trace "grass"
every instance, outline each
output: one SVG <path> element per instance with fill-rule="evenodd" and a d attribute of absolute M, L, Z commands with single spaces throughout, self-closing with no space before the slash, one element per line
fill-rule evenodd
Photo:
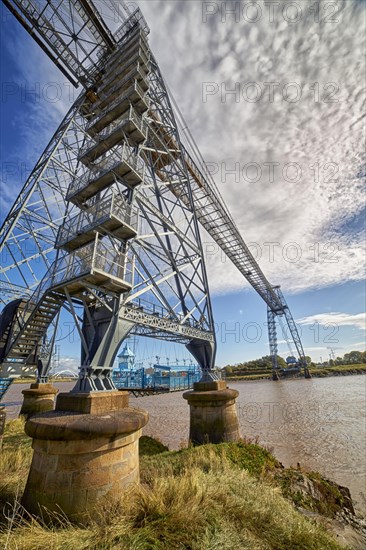
<path fill-rule="evenodd" d="M 4 524 L 5 519 L 3 514 L 7 515 L 9 507 L 9 502 L 11 507 L 19 495 L 22 494 L 29 469 L 32 455 L 31 440 L 24 432 L 24 420 L 18 419 L 8 422 L 6 425 L 2 448 L 0 451 L 0 524 Z"/>
<path fill-rule="evenodd" d="M 272 372 L 265 374 L 254 374 L 240 375 L 236 376 L 234 375 L 226 376 L 225 380 L 228 381 L 233 381 L 250 380 L 271 379 L 272 377 Z"/>
<path fill-rule="evenodd" d="M 136 550 L 257 550 L 320 549 L 335 550 L 341 548 L 322 526 L 301 515 L 283 495 L 281 487 L 274 479 L 282 467 L 268 451 L 249 441 L 194 447 L 173 452 L 151 438 L 142 437 L 140 449 L 141 485 L 133 490 L 102 504 L 100 510 L 82 526 L 73 525 L 61 516 L 55 518 L 53 524 L 48 526 L 23 514 L 17 502 L 23 490 L 31 457 L 29 441 L 23 434 L 23 423 L 17 420 L 7 423 L 3 451 L 0 457 L 0 488 L 2 496 L 1 509 L 7 501 L 6 517 L 2 516 L 2 528 L 0 532 L 0 547 L 10 550 L 57 550 L 105 550 L 109 549 Z"/>
<path fill-rule="evenodd" d="M 311 368 L 310 371 L 312 376 L 317 377 L 323 377 L 335 375 L 344 375 L 348 373 L 361 373 L 366 372 L 366 364 L 353 364 L 351 365 L 340 365 L 331 367 L 323 368 Z"/>
<path fill-rule="evenodd" d="M 330 367 L 322 368 L 314 367 L 310 368 L 311 375 L 314 377 L 322 377 L 338 375 L 344 375 L 348 373 L 354 374 L 359 372 L 360 374 L 366 372 L 366 364 L 353 364 L 351 365 L 341 365 Z M 252 374 L 249 370 L 247 375 L 242 373 L 235 376 L 235 370 L 231 375 L 227 375 L 226 378 L 227 381 L 256 380 L 263 379 L 272 379 L 272 371 L 265 372 L 262 368 L 259 374 L 256 369 L 253 369 Z M 302 375 L 298 375 L 298 377 L 302 377 Z"/>
<path fill-rule="evenodd" d="M 317 472 L 313 472 L 305 473 L 298 469 L 288 468 L 275 475 L 276 480 L 278 481 L 284 496 L 293 501 L 295 505 L 330 518 L 335 518 L 340 511 L 347 505 L 345 498 L 338 485 L 324 478 Z M 312 491 L 312 496 L 306 487 L 311 483 Z"/>
<path fill-rule="evenodd" d="M 166 446 L 160 441 L 151 437 L 147 436 L 141 436 L 139 443 L 139 450 L 140 456 L 149 456 L 156 455 L 169 450 L 167 446 Z"/>

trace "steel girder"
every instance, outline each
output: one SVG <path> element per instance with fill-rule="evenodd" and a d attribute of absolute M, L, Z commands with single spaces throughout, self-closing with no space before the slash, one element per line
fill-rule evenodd
<path fill-rule="evenodd" d="M 311 377 L 308 369 L 302 344 L 298 330 L 290 310 L 287 304 L 283 294 L 279 286 L 277 286 L 272 288 L 276 294 L 281 304 L 281 308 L 272 309 L 267 305 L 267 318 L 270 352 L 272 363 L 273 380 L 278 380 L 278 366 L 277 357 L 278 349 L 277 342 L 276 317 L 279 316 L 280 321 L 282 317 L 284 317 L 290 334 L 290 338 L 284 333 L 284 335 L 291 349 L 290 340 L 292 341 L 295 346 L 298 355 L 300 367 L 304 369 L 305 378 L 309 378 Z M 282 325 L 282 329 L 284 332 L 284 327 Z"/>

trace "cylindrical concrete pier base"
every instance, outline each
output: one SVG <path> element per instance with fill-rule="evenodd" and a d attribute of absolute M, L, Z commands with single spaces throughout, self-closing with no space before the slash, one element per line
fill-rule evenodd
<path fill-rule="evenodd" d="M 27 422 L 25 428 L 27 434 L 33 438 L 34 453 L 28 479 L 22 501 L 23 506 L 32 514 L 47 516 L 47 511 L 62 512 L 71 520 L 81 520 L 92 513 L 105 498 L 111 496 L 116 497 L 124 488 L 139 481 L 139 466 L 138 443 L 142 427 L 147 423 L 148 415 L 145 411 L 128 408 L 128 392 L 110 391 L 112 392 L 93 392 L 89 394 L 59 394 L 55 411 L 31 417 Z"/>
<path fill-rule="evenodd" d="M 195 383 L 193 391 L 184 392 L 183 397 L 188 401 L 190 408 L 190 440 L 193 444 L 216 443 L 234 441 L 238 441 L 240 436 L 238 419 L 235 404 L 235 400 L 240 393 L 235 390 L 229 389 L 224 381 L 213 381 L 211 382 L 201 382 Z"/>
<path fill-rule="evenodd" d="M 55 397 L 58 391 L 51 383 L 32 383 L 30 388 L 22 391 L 24 397 L 20 413 L 21 416 L 28 418 L 33 415 L 53 410 L 55 405 Z"/>

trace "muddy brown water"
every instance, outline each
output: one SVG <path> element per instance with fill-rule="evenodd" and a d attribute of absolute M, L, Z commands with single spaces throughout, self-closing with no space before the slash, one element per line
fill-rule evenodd
<path fill-rule="evenodd" d="M 286 466 L 300 464 L 305 470 L 316 470 L 340 484 L 349 487 L 358 510 L 366 513 L 366 375 L 287 380 L 274 383 L 270 381 L 230 382 L 229 386 L 239 391 L 237 406 L 242 435 L 258 438 L 259 443 L 269 447 L 275 456 Z M 182 392 L 130 399 L 131 406 L 145 409 L 149 412 L 150 420 L 143 433 L 158 438 L 171 449 L 177 449 L 188 444 L 189 412 L 187 403 L 182 397 Z M 19 413 L 23 389 L 30 386 L 21 384 L 13 384 L 3 401 L 7 406 L 7 419 L 15 418 Z M 61 391 L 67 391 L 73 387 L 73 383 L 56 383 L 55 386 Z"/>

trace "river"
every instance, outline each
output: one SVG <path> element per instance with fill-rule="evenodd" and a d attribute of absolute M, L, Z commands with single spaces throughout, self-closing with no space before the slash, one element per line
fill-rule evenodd
<path fill-rule="evenodd" d="M 365 514 L 366 510 L 366 375 L 356 375 L 324 378 L 283 380 L 278 382 L 264 381 L 228 382 L 230 387 L 238 390 L 237 408 L 242 436 L 258 438 L 259 443 L 268 447 L 285 466 L 300 464 L 305 470 L 316 470 L 338 483 L 349 487 L 357 509 Z M 157 437 L 172 450 L 187 445 L 189 425 L 189 409 L 186 402 L 182 397 L 182 392 L 167 394 L 129 399 L 131 406 L 146 409 L 150 415 L 150 421 L 144 430 L 144 434 Z M 28 386 L 21 384 L 13 384 L 3 400 L 8 404 L 8 418 L 16 417 L 19 412 L 21 397 L 21 390 Z M 62 391 L 68 391 L 73 385 L 69 383 L 56 383 L 56 387 Z"/>

